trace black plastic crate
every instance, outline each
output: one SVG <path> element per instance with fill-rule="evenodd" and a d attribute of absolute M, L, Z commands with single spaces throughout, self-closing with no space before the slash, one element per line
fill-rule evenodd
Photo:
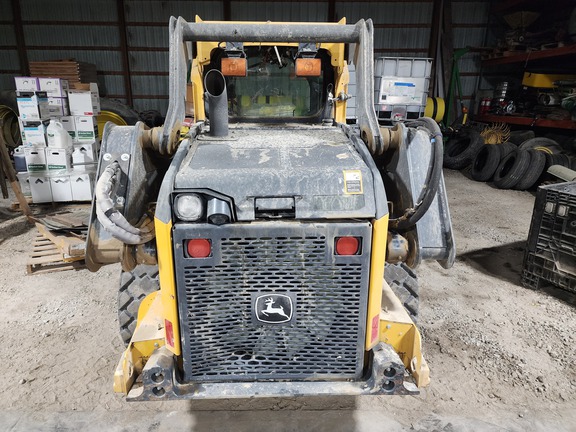
<path fill-rule="evenodd" d="M 576 182 L 568 182 L 538 188 L 524 260 L 522 275 L 522 283 L 525 287 L 537 289 L 549 284 L 576 294 Z"/>

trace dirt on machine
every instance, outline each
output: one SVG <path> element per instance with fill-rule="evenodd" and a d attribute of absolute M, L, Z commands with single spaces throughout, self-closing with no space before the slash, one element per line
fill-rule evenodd
<path fill-rule="evenodd" d="M 126 346 L 114 375 L 114 390 L 131 400 L 206 399 L 312 395 L 413 394 L 430 382 L 417 325 L 419 292 L 415 269 L 422 260 L 434 260 L 447 269 L 454 263 L 455 250 L 442 170 L 442 135 L 437 124 L 426 117 L 381 128 L 373 107 L 373 26 L 370 19 L 354 23 L 290 23 L 206 22 L 197 17 L 193 24 L 174 16 L 170 21 L 170 102 L 163 127 L 150 129 L 140 122 L 133 126 L 105 125 L 87 247 L 87 263 L 92 272 L 111 263 L 122 263 L 118 301 L 120 332 Z M 349 69 L 353 63 L 356 76 L 356 123 L 346 123 Z"/>

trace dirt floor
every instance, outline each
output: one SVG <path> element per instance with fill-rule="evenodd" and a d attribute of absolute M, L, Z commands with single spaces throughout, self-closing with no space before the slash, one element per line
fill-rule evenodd
<path fill-rule="evenodd" d="M 85 270 L 26 276 L 26 262 L 36 230 L 24 218 L 7 210 L 13 200 L 0 200 L 0 363 L 5 365 L 4 394 L 0 399 L 0 431 L 14 431 L 364 431 L 576 431 L 576 322 L 575 307 L 543 292 L 535 292 L 519 286 L 524 243 L 528 233 L 534 198 L 533 193 L 497 190 L 486 184 L 473 182 L 460 172 L 445 172 L 458 253 L 454 268 L 445 271 L 436 263 L 427 263 L 418 269 L 422 291 L 420 328 L 424 337 L 424 348 L 431 371 L 432 384 L 416 397 L 349 397 L 229 400 L 206 402 L 127 403 L 112 391 L 112 375 L 123 348 L 117 329 L 116 302 L 119 266 L 108 266 L 95 275 Z"/>

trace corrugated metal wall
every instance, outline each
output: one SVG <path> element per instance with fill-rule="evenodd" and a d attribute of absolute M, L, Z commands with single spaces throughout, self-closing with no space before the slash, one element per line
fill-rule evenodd
<path fill-rule="evenodd" d="M 345 17 L 350 24 L 362 18 L 372 18 L 375 28 L 375 56 L 427 57 L 432 28 L 434 0 L 406 1 L 304 1 L 216 0 L 194 1 L 122 0 L 94 0 L 86 3 L 69 0 L 0 0 L 0 89 L 14 89 L 12 77 L 23 73 L 27 69 L 19 63 L 24 54 L 29 61 L 71 58 L 96 64 L 102 93 L 125 102 L 130 95 L 136 110 L 157 109 L 164 114 L 168 104 L 168 35 L 167 24 L 170 16 L 182 16 L 191 22 L 196 14 L 206 20 L 333 21 Z M 479 47 L 484 44 L 489 13 L 489 0 L 477 1 L 452 0 L 453 30 L 453 45 L 455 49 L 468 46 Z M 462 59 L 460 65 L 464 95 L 469 99 L 478 87 L 479 54 L 473 51 Z M 20 27 L 25 49 L 18 52 L 18 41 L 18 7 L 21 21 Z"/>

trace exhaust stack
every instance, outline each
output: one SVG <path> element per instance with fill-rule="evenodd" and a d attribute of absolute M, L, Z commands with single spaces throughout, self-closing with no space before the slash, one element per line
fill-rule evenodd
<path fill-rule="evenodd" d="M 227 92 L 225 79 L 222 73 L 218 70 L 212 68 L 206 75 L 204 79 L 205 97 L 208 102 L 208 106 L 210 125 L 210 136 L 217 137 L 228 136 L 228 111 Z"/>

